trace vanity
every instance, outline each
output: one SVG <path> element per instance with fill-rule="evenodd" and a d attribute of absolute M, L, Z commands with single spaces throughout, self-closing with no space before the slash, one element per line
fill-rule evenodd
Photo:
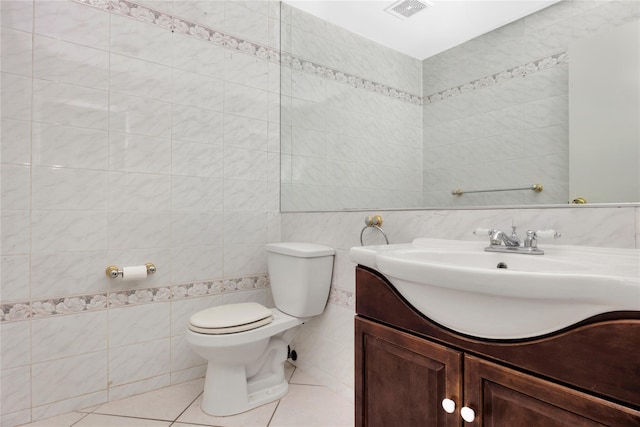
<path fill-rule="evenodd" d="M 572 426 L 640 426 L 640 284 L 636 273 L 638 251 L 613 250 L 614 260 L 605 258 L 600 262 L 623 272 L 600 293 L 589 283 L 603 273 L 596 264 L 587 273 L 576 271 L 580 264 L 561 254 L 583 249 L 570 247 L 550 249 L 546 259 L 520 260 L 516 254 L 489 255 L 475 264 L 465 253 L 482 254 L 477 242 L 426 240 L 411 244 L 353 248 L 350 255 L 357 264 L 356 273 L 355 363 L 356 426 Z M 566 276 L 582 277 L 587 284 L 583 296 L 579 291 L 570 296 L 579 308 L 572 312 L 559 289 L 556 297 L 541 281 L 570 289 L 574 284 Z M 497 259 L 515 267 L 494 274 L 511 274 L 503 284 L 480 264 L 488 259 L 491 264 Z M 469 276 L 457 284 L 459 268 L 449 263 L 447 254 L 455 254 L 469 274 L 476 275 L 479 285 L 465 283 Z M 506 284 L 527 276 L 532 281 L 525 286 L 540 285 L 539 293 L 509 288 Z M 458 313 L 462 320 L 458 325 L 447 316 L 457 310 L 474 311 L 473 315 Z M 552 308 L 546 311 L 537 305 L 558 305 L 560 312 L 570 311 L 570 316 L 558 316 Z M 427 290 L 416 294 L 404 283 L 412 280 Z M 555 273 L 534 271 L 547 264 L 556 266 Z M 402 261 L 399 267 L 384 263 L 395 256 Z M 417 304 L 432 295 L 434 307 Z M 433 276 L 434 286 L 419 278 L 427 273 Z M 537 327 L 536 313 L 545 318 L 542 329 Z M 450 268 L 456 275 L 452 278 L 437 269 Z M 609 299 L 612 293 L 624 295 L 619 300 Z M 499 283 L 493 290 L 486 283 Z M 445 280 L 451 280 L 453 286 L 448 288 Z M 476 307 L 464 306 L 475 301 Z M 591 310 L 603 312 L 588 315 Z M 496 328 L 501 322 L 509 325 Z"/>

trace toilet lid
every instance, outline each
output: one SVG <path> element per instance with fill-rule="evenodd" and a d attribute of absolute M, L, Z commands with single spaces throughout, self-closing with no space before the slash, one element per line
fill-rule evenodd
<path fill-rule="evenodd" d="M 209 334 L 224 334 L 240 332 L 254 329 L 272 322 L 273 318 L 271 310 L 257 303 L 250 303 L 228 304 L 214 307 L 200 311 L 191 316 L 189 323 L 189 329 L 195 332 Z"/>

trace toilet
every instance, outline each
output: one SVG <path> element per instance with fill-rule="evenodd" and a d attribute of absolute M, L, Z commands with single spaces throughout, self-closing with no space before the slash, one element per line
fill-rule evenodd
<path fill-rule="evenodd" d="M 268 269 L 272 294 L 276 308 L 268 308 L 256 303 L 242 303 L 217 306 L 197 312 L 190 318 L 186 338 L 192 349 L 208 361 L 201 407 L 205 413 L 216 416 L 226 416 L 240 413 L 279 399 L 288 392 L 288 383 L 284 376 L 284 363 L 288 356 L 288 346 L 301 324 L 323 312 L 328 299 L 333 267 L 334 249 L 320 244 L 286 242 L 266 245 Z"/>

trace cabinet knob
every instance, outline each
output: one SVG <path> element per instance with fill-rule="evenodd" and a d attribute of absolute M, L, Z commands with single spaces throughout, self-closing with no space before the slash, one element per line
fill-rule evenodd
<path fill-rule="evenodd" d="M 449 413 L 450 414 L 455 412 L 456 406 L 455 402 L 450 399 L 447 398 L 443 399 L 441 404 L 445 412 Z"/>
<path fill-rule="evenodd" d="M 475 419 L 475 412 L 474 410 L 470 408 L 465 406 L 466 407 L 461 408 L 460 413 L 464 421 L 470 423 L 474 421 Z"/>

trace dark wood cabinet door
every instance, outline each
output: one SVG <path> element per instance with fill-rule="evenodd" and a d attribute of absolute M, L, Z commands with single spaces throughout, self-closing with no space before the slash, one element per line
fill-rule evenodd
<path fill-rule="evenodd" d="M 465 405 L 475 411 L 476 417 L 472 423 L 464 423 L 470 426 L 497 427 L 526 426 L 531 427 L 567 427 L 616 426 L 623 427 L 640 426 L 640 412 L 572 389 L 470 356 L 464 356 L 464 399 Z"/>
<path fill-rule="evenodd" d="M 356 377 L 356 426 L 361 427 L 459 427 L 461 422 L 458 412 L 462 394 L 461 386 L 462 362 L 461 353 L 400 331 L 356 317 L 355 367 Z M 450 414 L 444 411 L 440 402 L 447 397 L 456 403 L 456 411 Z"/>

